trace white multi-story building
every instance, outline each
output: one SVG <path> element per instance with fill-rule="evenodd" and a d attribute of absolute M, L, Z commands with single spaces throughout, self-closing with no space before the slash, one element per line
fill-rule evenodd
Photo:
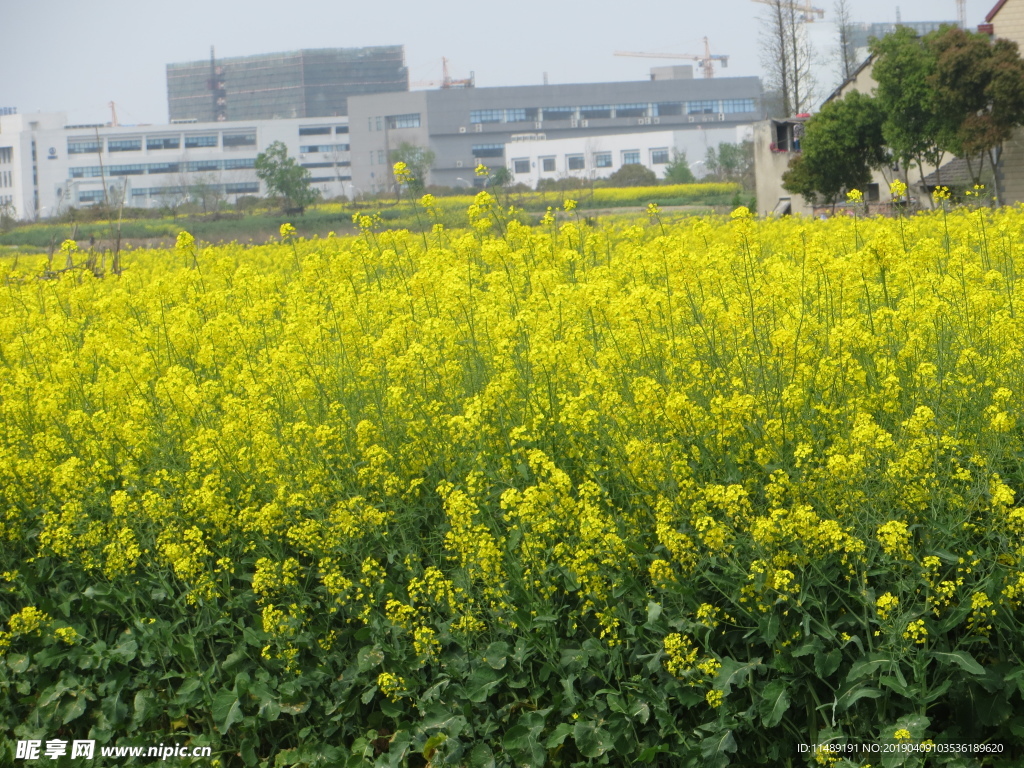
<path fill-rule="evenodd" d="M 266 194 L 266 187 L 255 174 L 255 157 L 276 141 L 285 143 L 289 155 L 310 171 L 312 184 L 327 198 L 352 194 L 348 124 L 346 117 L 326 117 L 202 123 L 192 122 L 138 126 L 68 125 L 65 113 L 12 114 L 0 112 L 0 205 L 18 219 L 49 218 L 67 210 L 102 203 L 135 207 L 157 207 L 210 195 L 233 202 L 240 196 Z"/>
<path fill-rule="evenodd" d="M 660 180 L 664 178 L 666 169 L 678 155 L 685 155 L 692 172 L 699 178 L 705 175 L 704 160 L 710 147 L 716 148 L 723 143 L 738 143 L 752 139 L 753 125 L 718 127 L 698 125 L 690 129 L 598 135 L 548 139 L 544 133 L 528 133 L 513 135 L 512 140 L 504 145 L 504 156 L 515 183 L 523 183 L 535 189 L 540 181 L 567 178 L 590 180 L 607 178 L 625 165 L 638 164 L 652 170 Z"/>

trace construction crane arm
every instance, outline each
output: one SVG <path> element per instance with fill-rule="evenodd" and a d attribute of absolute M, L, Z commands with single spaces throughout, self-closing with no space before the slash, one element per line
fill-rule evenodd
<path fill-rule="evenodd" d="M 708 38 L 703 38 L 705 51 L 703 56 L 694 54 L 678 53 L 661 53 L 618 51 L 613 54 L 619 56 L 689 60 L 701 62 L 701 67 L 705 78 L 712 78 L 714 74 L 713 61 L 720 61 L 723 67 L 727 67 L 729 56 L 720 54 L 711 54 Z"/>
<path fill-rule="evenodd" d="M 810 0 L 804 0 L 804 2 L 797 2 L 794 0 L 751 0 L 754 2 L 788 9 L 800 12 L 802 16 L 801 22 L 812 23 L 816 18 L 824 18 L 825 10 L 811 5 Z"/>

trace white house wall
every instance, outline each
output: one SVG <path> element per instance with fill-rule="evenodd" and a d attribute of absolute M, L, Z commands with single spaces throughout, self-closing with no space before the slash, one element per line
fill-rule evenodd
<path fill-rule="evenodd" d="M 524 134 L 505 144 L 505 158 L 514 183 L 523 183 L 535 189 L 541 180 L 572 178 L 591 180 L 607 178 L 626 164 L 639 164 L 653 171 L 659 179 L 664 179 L 666 169 L 676 153 L 684 153 L 694 175 L 699 178 L 705 175 L 704 161 L 709 147 L 717 148 L 723 143 L 738 143 L 752 138 L 752 126 L 746 125 L 717 128 L 698 124 L 693 129 L 550 139 L 541 134 Z"/>

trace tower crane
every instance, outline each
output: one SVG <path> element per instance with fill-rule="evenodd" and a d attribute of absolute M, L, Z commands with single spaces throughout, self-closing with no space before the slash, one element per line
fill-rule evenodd
<path fill-rule="evenodd" d="M 621 56 L 691 60 L 700 62 L 704 78 L 714 78 L 713 62 L 720 61 L 722 68 L 727 67 L 729 56 L 720 54 L 711 54 L 708 37 L 703 38 L 705 51 L 703 55 L 671 53 L 659 53 L 616 51 L 614 55 Z"/>
<path fill-rule="evenodd" d="M 798 11 L 801 15 L 801 21 L 805 23 L 811 23 L 815 21 L 815 17 L 819 18 L 823 18 L 825 13 L 823 9 L 812 6 L 810 0 L 804 0 L 800 2 L 797 0 L 754 0 L 752 1 L 767 5 L 778 6 L 791 10 Z"/>
<path fill-rule="evenodd" d="M 474 73 L 470 72 L 470 77 L 465 79 L 455 79 L 450 76 L 447 58 L 442 58 L 442 80 L 438 81 L 419 81 L 409 84 L 412 86 L 432 88 L 430 87 L 439 87 L 444 89 L 455 88 L 470 88 L 475 87 L 475 78 Z"/>

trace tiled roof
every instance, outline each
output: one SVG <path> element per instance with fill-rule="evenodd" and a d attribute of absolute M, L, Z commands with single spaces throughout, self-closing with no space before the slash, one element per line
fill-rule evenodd
<path fill-rule="evenodd" d="M 936 171 L 926 176 L 924 182 L 927 187 L 944 186 L 956 186 L 961 187 L 973 185 L 974 180 L 970 173 L 966 159 L 961 158 L 956 158 L 943 165 Z M 977 171 L 981 162 L 980 158 L 973 160 L 973 167 Z M 989 176 L 991 172 L 991 164 L 985 163 L 985 175 Z"/>

